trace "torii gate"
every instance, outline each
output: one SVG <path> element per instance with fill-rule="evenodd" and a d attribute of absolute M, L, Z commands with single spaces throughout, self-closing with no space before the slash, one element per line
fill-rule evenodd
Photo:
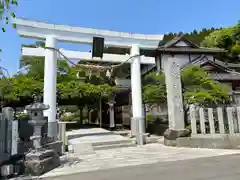
<path fill-rule="evenodd" d="M 46 41 L 46 47 L 56 48 L 56 41 L 65 42 L 82 43 L 93 44 L 93 37 L 101 37 L 105 40 L 104 44 L 109 47 L 131 48 L 130 55 L 103 54 L 103 58 L 92 58 L 92 54 L 88 52 L 83 52 L 63 50 L 60 51 L 69 58 L 74 60 L 108 62 L 117 63 L 125 62 L 129 57 L 134 56 L 129 62 L 131 63 L 131 79 L 132 101 L 132 109 L 133 115 L 132 120 L 138 127 L 138 133 L 142 135 L 145 131 L 144 121 L 142 107 L 141 77 L 140 64 L 155 64 L 155 58 L 151 57 L 145 57 L 135 56 L 140 54 L 140 49 L 156 49 L 159 42 L 163 39 L 163 35 L 150 35 L 129 33 L 95 29 L 52 24 L 41 22 L 22 19 L 14 19 L 14 23 L 16 24 L 18 34 L 22 37 L 41 39 Z M 49 105 L 50 109 L 45 111 L 45 116 L 47 116 L 49 121 L 48 132 L 48 137 L 57 138 L 56 102 L 56 76 L 58 53 L 52 49 L 34 48 L 29 48 L 23 47 L 22 52 L 22 56 L 45 56 L 44 85 L 44 103 Z"/>

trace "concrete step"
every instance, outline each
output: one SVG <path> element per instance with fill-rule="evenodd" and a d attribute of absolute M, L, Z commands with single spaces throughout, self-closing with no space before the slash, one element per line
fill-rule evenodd
<path fill-rule="evenodd" d="M 99 132 L 94 132 L 86 134 L 79 134 L 79 131 L 75 130 L 77 131 L 72 131 L 67 133 L 67 136 L 68 140 L 79 138 L 89 136 L 95 136 L 99 135 L 103 136 L 112 135 L 113 133 L 109 131 L 110 132 L 103 132 L 97 133 Z"/>
<path fill-rule="evenodd" d="M 133 147 L 137 146 L 136 143 L 134 143 L 130 142 L 132 143 L 128 143 L 116 144 L 108 145 L 98 146 L 94 146 L 93 148 L 95 151 L 100 150 L 113 149 L 127 147 Z"/>
<path fill-rule="evenodd" d="M 78 154 L 90 154 L 97 150 L 110 149 L 124 147 L 130 147 L 136 145 L 135 141 L 131 139 L 126 139 L 112 140 L 96 142 L 84 142 L 79 139 L 79 141 L 73 141 L 71 140 L 70 139 L 68 148 L 70 152 Z"/>
<path fill-rule="evenodd" d="M 146 144 L 155 143 L 159 143 L 163 144 L 164 138 L 160 136 L 154 136 L 150 135 L 152 136 L 146 136 Z M 136 137 L 132 137 L 132 139 L 131 137 L 132 141 L 136 141 L 135 142 L 137 141 Z"/>
<path fill-rule="evenodd" d="M 146 138 L 146 142 L 147 144 L 152 143 L 159 143 L 163 142 L 164 138 L 163 137 L 155 136 L 151 136 Z"/>
<path fill-rule="evenodd" d="M 113 145 L 122 144 L 131 143 L 134 141 L 130 139 L 125 139 L 127 140 L 123 139 L 125 140 L 113 140 L 98 142 L 93 142 L 91 143 L 93 147 L 98 146 L 104 146 Z"/>
<path fill-rule="evenodd" d="M 133 146 L 135 142 L 134 140 L 128 137 L 124 137 L 120 135 L 104 129 L 99 128 L 96 128 L 92 129 L 85 129 L 75 130 L 67 132 L 68 142 L 70 152 L 71 151 L 74 153 L 84 154 L 87 153 L 94 153 L 94 151 L 102 149 L 110 149 L 114 148 L 123 147 Z"/>
<path fill-rule="evenodd" d="M 70 144 L 68 146 L 68 151 L 69 153 L 80 154 L 93 154 L 94 152 L 94 150 L 91 144 L 87 143 L 75 143 L 77 142 Z"/>

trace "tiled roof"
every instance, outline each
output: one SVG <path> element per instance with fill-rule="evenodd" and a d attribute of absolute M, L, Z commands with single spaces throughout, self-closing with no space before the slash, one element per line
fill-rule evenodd
<path fill-rule="evenodd" d="M 155 50 L 162 52 L 160 51 L 169 52 L 174 52 L 185 53 L 190 52 L 201 53 L 199 52 L 206 53 L 223 53 L 227 51 L 222 49 L 216 48 L 206 48 L 200 47 L 196 44 L 190 41 L 186 38 L 185 39 L 184 35 L 180 35 L 166 42 L 162 41 L 159 44 L 158 48 Z M 189 45 L 190 46 L 183 47 L 179 47 L 173 46 L 176 44 L 181 41 L 184 41 L 185 43 Z"/>
<path fill-rule="evenodd" d="M 177 36 L 171 40 L 166 42 L 159 43 L 159 49 L 160 47 L 164 48 L 168 48 L 173 46 L 179 42 L 179 41 L 183 41 L 187 42 L 190 46 L 197 48 L 199 47 L 198 45 L 190 41 L 183 36 L 185 35 L 179 35 L 181 36 Z"/>

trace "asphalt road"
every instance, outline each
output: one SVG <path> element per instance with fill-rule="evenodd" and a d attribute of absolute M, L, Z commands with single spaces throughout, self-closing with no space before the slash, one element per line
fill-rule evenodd
<path fill-rule="evenodd" d="M 111 169 L 100 171 L 85 173 L 74 174 L 66 176 L 46 178 L 45 180 L 93 180 L 148 180 L 160 180 L 158 179 L 167 180 L 228 180 L 240 180 L 240 155 L 228 155 L 226 156 L 220 156 L 216 157 L 186 160 L 175 162 L 164 162 L 153 164 L 136 166 L 132 167 L 127 167 Z"/>

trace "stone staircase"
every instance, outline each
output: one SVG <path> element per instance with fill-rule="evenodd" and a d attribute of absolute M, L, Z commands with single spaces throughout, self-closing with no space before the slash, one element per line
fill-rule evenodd
<path fill-rule="evenodd" d="M 67 132 L 68 142 L 68 146 L 69 152 L 72 152 L 78 154 L 89 154 L 93 153 L 98 150 L 111 149 L 116 148 L 127 147 L 131 147 L 136 146 L 136 144 L 135 140 L 128 137 L 126 137 L 119 135 L 107 130 L 99 128 L 92 128 L 94 129 L 90 129 L 82 130 L 84 129 Z"/>

